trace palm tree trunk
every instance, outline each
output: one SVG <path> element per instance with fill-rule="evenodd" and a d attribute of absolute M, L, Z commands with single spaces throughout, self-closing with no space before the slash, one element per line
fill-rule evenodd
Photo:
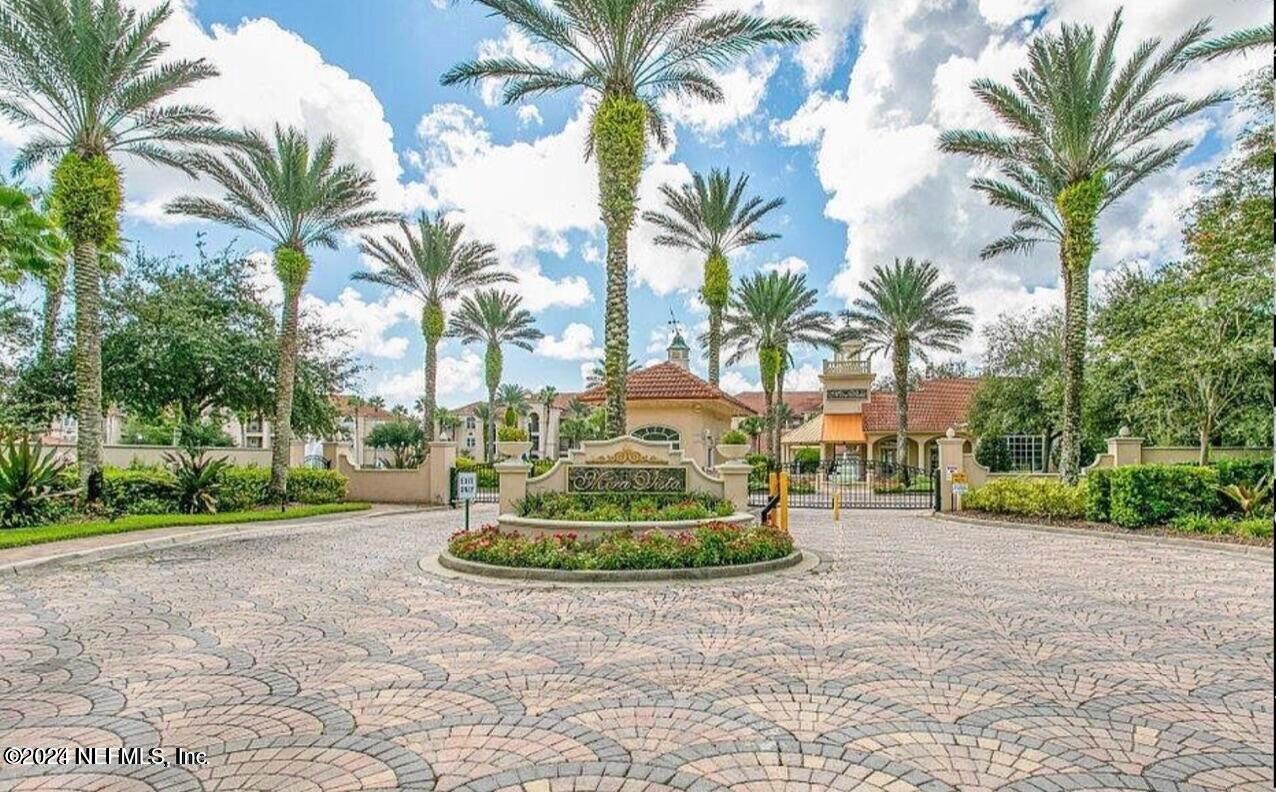
<path fill-rule="evenodd" d="M 56 346 L 57 324 L 65 292 L 65 272 L 59 273 L 50 273 L 45 282 L 45 296 L 42 317 L 42 325 L 40 355 L 41 361 L 48 361 L 52 359 Z"/>
<path fill-rule="evenodd" d="M 279 356 L 276 377 L 276 402 L 271 443 L 272 448 L 269 493 L 273 501 L 282 504 L 286 501 L 286 491 L 292 434 L 291 421 L 298 344 L 299 304 L 301 288 L 299 284 L 285 284 L 285 295 L 281 327 Z M 356 418 L 356 436 L 358 427 Z"/>
<path fill-rule="evenodd" d="M 636 193 L 641 173 L 645 147 L 646 106 L 634 97 L 620 94 L 607 94 L 599 104 L 592 122 L 594 152 L 598 163 L 601 217 L 607 231 L 605 327 L 604 334 L 606 393 L 606 433 L 613 438 L 626 433 L 626 386 L 628 359 L 628 234 L 633 222 L 636 209 Z"/>
<path fill-rule="evenodd" d="M 784 402 L 784 380 L 786 371 L 787 351 L 781 351 L 780 364 L 776 374 L 775 402 L 777 415 L 774 422 L 773 433 L 777 458 L 783 465 L 783 451 L 781 441 L 783 430 L 781 423 L 780 409 Z"/>
<path fill-rule="evenodd" d="M 763 386 L 764 390 L 764 401 L 765 413 L 769 422 L 774 423 L 773 398 L 773 392 L 769 384 L 764 380 Z M 768 456 L 771 456 L 774 462 L 774 467 L 778 468 L 779 464 L 778 457 L 775 457 L 775 448 L 767 448 Z M 771 440 L 771 435 L 770 426 L 768 425 L 766 432 L 768 446 L 770 446 Z"/>
<path fill-rule="evenodd" d="M 710 306 L 709 310 L 708 347 L 708 382 L 716 387 L 720 383 L 720 355 L 723 314 L 723 306 Z"/>
<path fill-rule="evenodd" d="M 1064 393 L 1059 471 L 1063 480 L 1071 485 L 1077 482 L 1081 464 L 1081 437 L 1082 401 L 1084 386 L 1084 369 L 1087 334 L 1088 310 L 1088 266 L 1069 268 L 1065 271 L 1065 299 L 1063 364 Z"/>
<path fill-rule="evenodd" d="M 423 424 L 424 438 L 427 443 L 434 440 L 435 435 L 434 431 L 436 403 L 437 359 L 437 339 L 425 338 L 425 360 L 424 367 L 425 389 L 423 404 Z"/>
<path fill-rule="evenodd" d="M 898 336 L 894 341 L 893 373 L 896 383 L 897 430 L 896 435 L 896 461 L 901 473 L 901 479 L 907 487 L 908 481 L 907 471 L 908 457 L 907 453 L 908 415 L 908 376 L 910 360 L 909 339 Z"/>
<path fill-rule="evenodd" d="M 77 455 L 79 478 L 84 501 L 89 504 L 99 502 L 102 496 L 103 418 L 101 358 L 101 278 L 97 245 L 90 241 L 79 241 L 74 244 L 75 337 L 75 372 L 77 421 Z"/>

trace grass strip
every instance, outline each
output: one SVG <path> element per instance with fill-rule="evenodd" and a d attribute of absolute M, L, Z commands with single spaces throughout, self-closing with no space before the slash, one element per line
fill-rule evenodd
<path fill-rule="evenodd" d="M 129 515 L 113 520 L 101 520 L 57 523 L 26 528 L 0 530 L 0 549 L 60 541 L 92 536 L 168 527 L 197 526 L 289 520 L 328 514 L 366 510 L 371 504 L 360 502 L 290 506 L 285 513 L 273 508 L 199 515 L 172 514 Z"/>

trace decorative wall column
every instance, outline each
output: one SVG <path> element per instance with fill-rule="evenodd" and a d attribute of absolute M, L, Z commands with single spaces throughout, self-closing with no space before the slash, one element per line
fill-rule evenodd
<path fill-rule="evenodd" d="M 940 510 L 944 512 L 955 510 L 961 508 L 955 502 L 953 494 L 953 473 L 964 472 L 964 457 L 963 453 L 964 439 L 956 436 L 955 429 L 951 427 L 946 431 L 946 436 L 937 440 L 939 451 L 940 501 Z"/>
<path fill-rule="evenodd" d="M 524 499 L 526 495 L 528 478 L 532 465 L 519 459 L 511 459 L 495 463 L 493 467 L 499 478 L 499 514 L 514 514 L 516 504 Z"/>
<path fill-rule="evenodd" d="M 748 480 L 752 467 L 749 463 L 739 460 L 718 464 L 717 472 L 722 478 L 724 486 L 723 497 L 734 505 L 736 512 L 748 512 Z"/>
<path fill-rule="evenodd" d="M 1107 438 L 1108 452 L 1113 460 L 1113 467 L 1119 467 L 1142 464 L 1142 452 L 1143 438 L 1130 436 L 1130 429 L 1123 425 L 1119 431 L 1117 437 Z"/>
<path fill-rule="evenodd" d="M 428 491 L 426 495 L 427 502 L 438 505 L 450 503 L 451 493 L 451 472 L 456 460 L 457 446 L 454 441 L 432 441 L 428 443 L 429 451 L 425 463 L 428 469 Z"/>

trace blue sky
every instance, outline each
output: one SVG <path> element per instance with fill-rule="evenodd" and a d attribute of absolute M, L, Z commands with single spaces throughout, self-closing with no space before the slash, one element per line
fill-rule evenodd
<path fill-rule="evenodd" d="M 821 38 L 801 49 L 768 49 L 722 76 L 728 102 L 716 107 L 672 106 L 676 144 L 651 153 L 640 197 L 648 209 L 660 181 L 684 181 L 692 171 L 727 166 L 749 174 L 751 191 L 788 200 L 769 225 L 784 236 L 732 259 L 736 276 L 776 264 L 804 270 L 829 311 L 845 306 L 873 264 L 908 255 L 931 258 L 955 281 L 983 324 L 1002 312 L 1058 304 L 1052 250 L 1025 260 L 979 263 L 978 247 L 1006 228 L 1006 216 L 988 208 L 967 188 L 976 166 L 935 153 L 934 138 L 942 128 L 988 123 L 966 86 L 974 76 L 1005 77 L 1023 61 L 1023 44 L 1034 30 L 1069 18 L 1103 25 L 1111 11 L 1107 3 L 994 0 L 946 3 L 827 0 L 716 0 L 714 6 L 803 14 L 821 26 Z M 212 105 L 230 124 L 264 126 L 276 120 L 339 136 L 342 154 L 375 173 L 386 205 L 405 211 L 443 210 L 465 223 L 474 237 L 495 243 L 548 338 L 534 353 L 508 352 L 505 380 L 576 390 L 602 342 L 602 236 L 594 202 L 594 166 L 582 159 L 585 110 L 578 95 L 564 95 L 517 107 L 496 105 L 491 90 L 441 87 L 437 78 L 448 66 L 482 52 L 545 54 L 468 3 L 437 0 L 205 0 L 175 4 L 176 14 L 163 30 L 178 55 L 211 59 L 224 74 L 188 97 Z M 362 391 L 408 405 L 419 392 L 422 351 L 416 305 L 349 277 L 366 266 L 353 245 L 316 255 L 305 308 L 351 331 L 351 346 L 366 365 Z M 1133 194 L 1105 219 L 1096 281 L 1117 261 L 1163 262 L 1178 251 L 1177 213 L 1192 196 L 1192 179 L 1225 151 L 1238 123 L 1230 108 L 1221 108 L 1178 131 L 1200 144 L 1180 166 Z M 700 262 L 653 247 L 649 229 L 638 228 L 632 247 L 631 348 L 639 363 L 661 356 L 670 311 L 694 330 L 705 318 L 694 297 Z M 154 253 L 191 254 L 198 229 L 218 243 L 231 238 L 222 228 L 162 216 L 163 201 L 182 191 L 212 188 L 126 162 L 128 198 L 125 233 Z M 481 353 L 449 340 L 442 349 L 440 392 L 445 404 L 463 404 L 481 393 Z M 1195 18 L 1194 2 L 1171 0 L 1151 11 L 1127 8 L 1126 46 L 1147 35 L 1174 35 Z M 1184 75 L 1176 89 L 1191 93 L 1230 83 L 1258 64 L 1232 61 Z M 1214 9 L 1220 31 L 1270 18 L 1270 3 L 1242 0 Z M 756 366 L 746 360 L 723 377 L 729 391 L 756 386 Z M 814 387 L 818 355 L 804 353 L 789 388 Z M 7 156 L 23 132 L 0 127 L 0 154 Z M 964 356 L 977 361 L 981 343 L 975 336 Z M 259 250 L 259 240 L 242 237 L 245 249 Z"/>

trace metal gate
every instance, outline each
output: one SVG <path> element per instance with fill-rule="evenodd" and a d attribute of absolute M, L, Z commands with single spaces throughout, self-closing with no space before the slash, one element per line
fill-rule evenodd
<path fill-rule="evenodd" d="M 861 461 L 857 457 L 815 465 L 792 463 L 782 468 L 788 475 L 788 505 L 792 508 L 833 508 L 835 501 L 842 508 L 885 509 L 935 509 L 938 470 L 881 461 Z M 750 506 L 765 506 L 769 497 L 769 487 L 756 477 L 750 483 Z"/>
<path fill-rule="evenodd" d="M 461 468 L 453 467 L 450 474 L 450 501 L 455 506 L 457 493 L 457 472 L 475 472 L 477 481 L 476 495 L 473 502 L 480 503 L 499 503 L 499 478 L 492 463 L 484 463 L 470 462 Z"/>

